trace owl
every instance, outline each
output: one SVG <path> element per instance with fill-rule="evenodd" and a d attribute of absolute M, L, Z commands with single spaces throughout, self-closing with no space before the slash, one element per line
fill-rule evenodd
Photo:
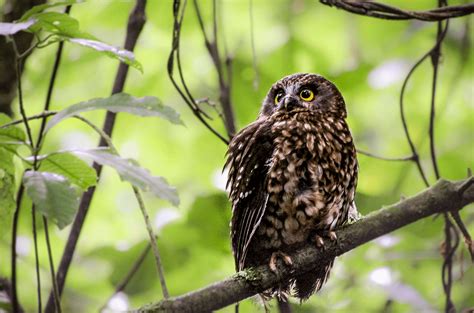
<path fill-rule="evenodd" d="M 358 172 L 358 163 L 352 137 L 346 121 L 347 114 L 343 97 L 334 84 L 317 74 L 299 73 L 284 77 L 273 85 L 265 97 L 257 120 L 246 127 L 234 136 L 229 145 L 226 166 L 228 173 L 227 187 L 232 205 L 231 234 L 232 247 L 237 271 L 266 264 L 275 272 L 277 257 L 291 267 L 292 261 L 289 255 L 307 244 L 324 245 L 324 238 L 335 239 L 335 230 L 358 215 L 354 201 Z M 292 278 L 278 287 L 265 291 L 262 295 L 266 299 L 276 295 L 283 299 L 290 295 L 305 300 L 321 288 L 328 278 L 334 260 L 330 260 L 313 271 Z"/>

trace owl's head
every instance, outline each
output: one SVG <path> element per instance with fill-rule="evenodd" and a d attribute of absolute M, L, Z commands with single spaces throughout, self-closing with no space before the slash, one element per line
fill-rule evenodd
<path fill-rule="evenodd" d="M 341 94 L 334 84 L 321 76 L 315 74 L 305 73 L 297 73 L 285 77 L 276 82 L 271 88 L 264 99 L 260 115 L 266 117 L 278 113 L 285 113 L 289 114 L 303 110 L 313 112 L 316 114 L 331 114 L 344 119 L 347 115 L 343 98 Z"/>

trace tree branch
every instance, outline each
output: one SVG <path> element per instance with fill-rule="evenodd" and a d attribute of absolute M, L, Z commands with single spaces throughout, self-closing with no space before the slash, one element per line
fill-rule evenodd
<path fill-rule="evenodd" d="M 414 196 L 372 213 L 355 223 L 343 228 L 337 232 L 338 242 L 328 242 L 323 250 L 319 249 L 312 245 L 306 247 L 291 255 L 293 262 L 293 267 L 286 267 L 279 262 L 277 274 L 272 273 L 267 266 L 261 266 L 257 268 L 245 270 L 227 279 L 181 296 L 164 300 L 141 307 L 137 312 L 208 312 L 219 309 L 247 298 L 272 287 L 285 282 L 296 274 L 302 274 L 313 270 L 326 261 L 349 251 L 380 236 L 432 215 L 445 212 L 457 211 L 474 201 L 474 176 L 465 180 L 453 182 L 441 180 L 431 187 Z M 471 182 L 468 188 L 463 188 L 467 182 Z"/>
<path fill-rule="evenodd" d="M 447 6 L 424 11 L 407 11 L 381 3 L 370 1 L 338 0 L 320 0 L 321 3 L 330 6 L 336 6 L 337 8 L 345 10 L 349 12 L 361 15 L 390 20 L 407 20 L 414 19 L 431 22 L 440 21 L 451 18 L 460 17 L 474 13 L 474 3 L 454 6 Z"/>

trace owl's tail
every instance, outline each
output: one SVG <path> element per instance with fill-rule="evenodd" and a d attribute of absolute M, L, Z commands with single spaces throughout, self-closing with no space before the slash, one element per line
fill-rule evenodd
<path fill-rule="evenodd" d="M 334 262 L 334 258 L 327 263 L 323 264 L 320 268 L 310 272 L 305 273 L 295 277 L 294 296 L 298 298 L 302 301 L 307 299 L 314 293 L 320 290 L 329 277 L 330 272 Z"/>

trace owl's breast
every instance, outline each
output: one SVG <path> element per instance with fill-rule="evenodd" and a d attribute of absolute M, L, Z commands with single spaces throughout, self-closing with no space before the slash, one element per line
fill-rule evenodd
<path fill-rule="evenodd" d="M 333 228 L 335 224 L 341 221 L 351 202 L 350 190 L 354 184 L 354 170 L 357 166 L 350 133 L 343 132 L 337 133 L 338 125 L 324 125 L 324 122 L 317 122 L 307 119 L 295 119 L 277 121 L 271 129 L 274 135 L 274 151 L 269 165 L 267 189 L 269 196 L 269 201 L 266 214 L 267 226 L 275 228 L 275 233 L 270 230 L 273 243 L 291 245 L 305 241 L 313 230 Z M 326 126 L 331 126 L 332 131 L 327 131 Z"/>

